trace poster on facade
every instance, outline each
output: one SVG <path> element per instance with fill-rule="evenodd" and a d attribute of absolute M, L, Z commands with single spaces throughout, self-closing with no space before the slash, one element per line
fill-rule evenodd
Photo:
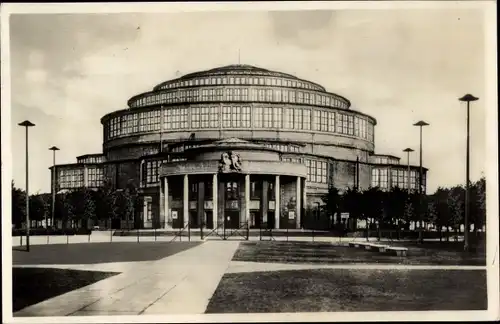
<path fill-rule="evenodd" d="M 178 219 L 178 215 L 177 211 L 172 211 L 171 213 L 172 219 Z"/>
<path fill-rule="evenodd" d="M 295 211 L 289 211 L 288 216 L 289 219 L 295 219 Z"/>

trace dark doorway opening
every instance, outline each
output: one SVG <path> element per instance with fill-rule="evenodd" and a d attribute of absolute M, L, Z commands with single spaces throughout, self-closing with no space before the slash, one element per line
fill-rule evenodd
<path fill-rule="evenodd" d="M 211 211 L 205 211 L 205 227 L 208 229 L 213 229 L 213 212 Z"/>
<path fill-rule="evenodd" d="M 171 211 L 171 215 L 173 224 L 173 228 L 183 228 L 184 226 L 184 219 L 182 210 L 174 209 Z"/>
<path fill-rule="evenodd" d="M 239 211 L 230 210 L 226 210 L 225 213 L 225 227 L 231 229 L 235 229 L 239 228 Z"/>
<path fill-rule="evenodd" d="M 199 228 L 199 222 L 198 215 L 197 211 L 190 211 L 189 214 L 190 227 L 193 228 Z"/>
<path fill-rule="evenodd" d="M 250 225 L 249 223 L 250 228 L 260 228 L 262 222 L 261 221 L 260 213 L 257 211 L 250 211 Z"/>
<path fill-rule="evenodd" d="M 268 211 L 267 218 L 267 228 L 269 229 L 273 229 L 275 226 L 275 212 L 273 211 Z"/>

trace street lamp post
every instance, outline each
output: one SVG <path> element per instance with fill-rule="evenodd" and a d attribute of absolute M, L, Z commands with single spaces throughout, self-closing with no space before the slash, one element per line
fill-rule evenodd
<path fill-rule="evenodd" d="M 408 199 L 409 197 L 411 187 L 410 166 L 410 153 L 413 152 L 414 152 L 414 150 L 410 148 L 407 148 L 402 151 L 407 153 L 407 183 Z"/>
<path fill-rule="evenodd" d="M 420 140 L 419 173 L 419 213 L 418 211 L 419 217 L 419 228 L 420 226 L 419 240 L 422 244 L 423 243 L 422 222 L 422 205 L 423 183 L 423 178 L 422 157 L 422 129 L 424 126 L 428 126 L 429 124 L 424 121 L 420 121 L 416 123 L 415 122 L 414 126 L 418 126 L 420 129 Z"/>
<path fill-rule="evenodd" d="M 29 175 L 28 142 L 28 128 L 36 125 L 31 122 L 27 120 L 26 120 L 22 122 L 17 125 L 25 127 L 26 141 L 25 153 L 26 165 L 25 175 L 26 187 L 26 233 L 27 237 L 26 242 L 26 251 L 30 252 L 29 251 L 30 248 L 29 243 L 30 217 L 29 219 Z"/>
<path fill-rule="evenodd" d="M 414 150 L 410 148 L 407 148 L 402 151 L 407 153 L 407 173 L 408 171 L 407 178 L 407 187 L 409 193 L 410 191 L 410 185 L 411 181 L 410 172 L 410 153 L 413 152 L 414 152 Z"/>
<path fill-rule="evenodd" d="M 470 179 L 469 175 L 470 159 L 470 121 L 469 123 L 470 115 L 470 101 L 476 101 L 480 98 L 474 96 L 470 94 L 466 94 L 458 100 L 467 103 L 466 134 L 467 132 L 466 145 L 466 180 L 465 203 L 464 228 L 464 251 L 469 251 L 469 226 L 468 222 L 469 212 L 469 193 Z"/>
<path fill-rule="evenodd" d="M 56 182 L 56 151 L 61 150 L 55 146 L 52 146 L 52 147 L 48 149 L 53 152 L 53 159 L 52 180 L 52 205 L 51 216 L 52 214 L 51 222 L 51 226 L 54 227 L 55 215 L 55 210 L 56 190 L 57 187 Z M 46 224 L 47 226 L 47 222 L 46 220 Z"/>

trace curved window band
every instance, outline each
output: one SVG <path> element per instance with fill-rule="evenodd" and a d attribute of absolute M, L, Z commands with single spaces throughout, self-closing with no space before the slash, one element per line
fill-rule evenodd
<path fill-rule="evenodd" d="M 251 106 L 239 105 L 209 106 L 200 107 L 177 107 L 165 109 L 161 109 L 145 112 L 135 112 L 109 119 L 105 124 L 105 139 L 109 140 L 125 136 L 152 132 L 186 130 L 217 129 L 259 129 L 316 131 L 334 134 L 346 135 L 373 142 L 374 138 L 374 125 L 365 118 L 339 112 L 305 108 L 259 107 L 251 108 Z"/>
<path fill-rule="evenodd" d="M 245 102 L 247 101 L 281 103 L 289 103 L 304 104 L 345 109 L 349 109 L 349 104 L 343 99 L 332 94 L 308 90 L 301 91 L 293 88 L 280 88 L 272 87 L 268 88 L 258 87 L 238 87 L 232 86 L 228 87 L 218 87 L 171 90 L 167 92 L 148 93 L 132 99 L 129 102 L 129 107 L 133 108 L 137 108 L 161 104 L 190 103 L 202 102 L 237 101 Z"/>

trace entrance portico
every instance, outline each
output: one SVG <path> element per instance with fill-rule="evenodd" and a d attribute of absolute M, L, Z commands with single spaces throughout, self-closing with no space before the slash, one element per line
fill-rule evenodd
<path fill-rule="evenodd" d="M 238 228 L 245 224 L 252 228 L 301 228 L 302 208 L 305 204 L 304 197 L 306 167 L 301 164 L 280 161 L 279 152 L 269 148 L 237 139 L 229 139 L 186 151 L 187 161 L 162 164 L 160 175 L 160 223 L 164 223 L 166 228 L 181 228 L 186 226 L 189 220 L 191 228 Z"/>

